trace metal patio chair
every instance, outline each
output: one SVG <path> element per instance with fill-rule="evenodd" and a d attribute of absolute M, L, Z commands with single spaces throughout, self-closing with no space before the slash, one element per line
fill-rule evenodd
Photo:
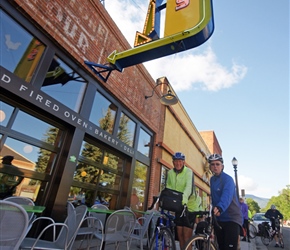
<path fill-rule="evenodd" d="M 13 202 L 2 200 L 0 203 L 0 250 L 18 250 L 20 245 L 26 234 L 29 221 L 28 214 L 20 205 Z"/>
<path fill-rule="evenodd" d="M 74 209 L 73 205 L 68 202 L 67 207 L 67 217 L 64 223 L 56 223 L 50 218 L 51 222 L 48 226 L 43 229 L 39 235 L 35 238 L 25 238 L 21 244 L 20 249 L 42 249 L 67 250 L 71 249 L 77 234 L 77 232 L 87 212 L 87 208 L 84 204 Z M 52 228 L 52 241 L 41 239 L 42 235 Z M 47 217 L 39 217 L 34 220 L 34 222 L 43 219 L 50 219 Z M 56 234 L 58 228 L 61 228 L 58 235 Z"/>
<path fill-rule="evenodd" d="M 124 209 L 122 209 L 114 212 L 107 218 L 105 226 L 104 237 L 104 246 L 109 245 L 107 244 L 114 243 L 115 245 L 115 250 L 119 249 L 119 246 L 121 242 L 122 242 L 126 243 L 127 247 L 127 249 L 129 249 L 130 243 L 130 237 L 134 228 L 136 222 L 136 218 L 134 213 L 132 211 Z M 97 234 L 94 236 L 97 237 L 100 241 L 101 239 L 101 235 Z"/>

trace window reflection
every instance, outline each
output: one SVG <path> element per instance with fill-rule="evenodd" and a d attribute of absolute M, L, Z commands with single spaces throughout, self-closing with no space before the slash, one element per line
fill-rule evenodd
<path fill-rule="evenodd" d="M 13 155 L 15 164 L 18 167 L 34 171 L 41 173 L 50 173 L 56 154 L 43 148 L 37 147 L 31 144 L 27 143 L 14 139 L 8 137 L 0 153 L 1 156 L 8 155 Z"/>
<path fill-rule="evenodd" d="M 17 196 L 26 197 L 32 199 L 34 202 L 37 198 L 37 196 L 39 192 L 41 184 L 41 181 L 37 181 L 29 178 L 23 178 L 23 179 L 17 187 L 13 191 L 13 196 Z M 0 181 L 2 184 L 2 180 L 7 177 L 5 177 L 6 175 L 2 173 L 0 173 Z M 14 176 L 14 177 L 18 178 L 20 177 Z"/>
<path fill-rule="evenodd" d="M 19 111 L 13 124 L 12 127 L 13 130 L 20 132 L 24 134 L 43 141 L 53 145 L 57 144 L 58 140 L 62 133 L 59 129 L 49 124 L 22 111 Z"/>
<path fill-rule="evenodd" d="M 166 186 L 166 182 L 167 174 L 169 170 L 164 166 L 162 166 L 161 171 L 161 175 L 160 186 L 160 190 L 163 190 Z"/>
<path fill-rule="evenodd" d="M 151 144 L 151 136 L 147 133 L 141 128 L 140 131 L 138 142 L 138 148 L 137 148 L 139 152 L 149 157 L 150 148 Z"/>
<path fill-rule="evenodd" d="M 74 176 L 74 180 L 82 182 L 87 183 L 97 184 L 99 175 L 101 170 L 95 166 L 94 166 L 80 162 L 78 162 L 75 172 Z"/>
<path fill-rule="evenodd" d="M 100 186 L 104 188 L 110 188 L 108 189 L 119 190 L 120 188 L 121 178 L 122 177 L 118 175 L 111 172 L 107 170 L 102 170 L 101 173 L 99 185 Z"/>
<path fill-rule="evenodd" d="M 113 133 L 114 123 L 115 125 L 115 119 L 117 108 L 117 107 L 98 92 L 96 92 L 96 93 L 93 104 L 92 109 L 89 120 L 97 125 L 104 130 L 111 134 Z"/>
<path fill-rule="evenodd" d="M 81 152 L 80 155 L 90 160 L 101 163 L 102 162 L 103 154 L 103 150 L 102 150 L 98 147 L 94 145 L 84 141 L 82 144 Z"/>
<path fill-rule="evenodd" d="M 0 125 L 3 126 L 7 126 L 9 120 L 11 116 L 14 109 L 13 107 L 1 101 L 0 102 Z"/>
<path fill-rule="evenodd" d="M 42 56 L 45 49 L 45 45 L 41 43 L 38 39 L 34 37 L 24 29 L 2 10 L 0 10 L 1 20 L 0 38 L 1 46 L 1 58 L 5 58 L 5 60 L 1 60 L 1 65 L 11 72 L 18 76 L 27 82 L 30 82 L 37 66 Z"/>
<path fill-rule="evenodd" d="M 81 77 L 71 68 L 62 61 L 62 60 L 55 56 L 49 68 L 42 86 L 41 90 L 57 100 L 68 107 L 77 112 L 79 111 L 84 93 L 86 86 L 86 81 Z"/>
<path fill-rule="evenodd" d="M 105 151 L 104 157 L 103 164 L 108 167 L 112 169 L 115 169 L 119 171 L 123 171 L 123 164 L 124 164 L 122 159 L 119 157 L 113 154 L 106 152 Z"/>
<path fill-rule="evenodd" d="M 105 205 L 110 208 L 111 203 L 112 199 L 116 200 L 117 196 L 104 191 L 96 191 L 79 187 L 72 186 L 70 189 L 70 192 L 68 196 L 68 201 L 72 202 L 75 206 L 79 205 L 84 204 L 90 207 L 95 204 L 101 204 Z"/>
<path fill-rule="evenodd" d="M 121 113 L 121 116 L 118 129 L 118 133 L 117 137 L 123 142 L 132 147 L 133 147 L 134 138 L 136 126 L 135 122 L 134 122 L 127 116 L 123 113 Z"/>
<path fill-rule="evenodd" d="M 133 185 L 131 195 L 131 206 L 133 209 L 142 210 L 143 210 L 144 203 L 145 191 L 147 183 L 147 175 L 148 167 L 145 165 L 137 161 L 136 164 L 134 174 Z"/>
<path fill-rule="evenodd" d="M 88 204 L 94 204 L 98 198 L 100 200 L 97 194 L 103 193 L 104 190 L 106 190 L 105 195 L 100 197 L 107 197 L 106 200 L 114 201 L 112 207 L 116 206 L 118 198 L 117 194 L 120 192 L 124 166 L 126 161 L 120 157 L 97 146 L 90 143 L 91 142 L 84 141 L 81 148 L 79 160 L 76 167 L 74 177 L 74 187 L 71 188 L 71 199 L 75 200 L 75 199 L 79 200 L 80 199 L 75 197 L 81 192 L 83 196 L 83 203 Z M 92 198 L 84 199 L 86 193 L 88 197 L 94 197 L 95 200 L 85 201 Z M 91 190 L 86 187 L 91 184 Z"/>

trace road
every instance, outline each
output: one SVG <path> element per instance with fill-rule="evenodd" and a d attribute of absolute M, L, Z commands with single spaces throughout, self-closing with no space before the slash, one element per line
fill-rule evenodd
<path fill-rule="evenodd" d="M 275 248 L 275 243 L 274 239 L 269 245 L 270 246 L 265 246 L 261 241 L 260 237 L 257 237 L 255 238 L 256 242 L 256 249 L 259 250 L 273 250 L 282 249 L 280 248 Z M 286 250 L 290 250 L 290 227 L 283 227 L 284 245 L 285 245 L 284 249 Z"/>

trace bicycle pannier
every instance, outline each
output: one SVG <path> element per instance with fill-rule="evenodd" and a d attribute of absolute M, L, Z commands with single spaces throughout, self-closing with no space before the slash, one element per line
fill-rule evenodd
<path fill-rule="evenodd" d="M 161 192 L 159 200 L 159 204 L 162 209 L 167 210 L 174 212 L 181 212 L 183 209 L 182 201 L 182 197 L 183 193 L 167 188 L 166 188 Z"/>

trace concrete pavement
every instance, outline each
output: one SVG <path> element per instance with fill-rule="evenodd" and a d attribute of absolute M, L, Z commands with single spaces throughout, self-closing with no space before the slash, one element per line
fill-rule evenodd
<path fill-rule="evenodd" d="M 256 248 L 256 239 L 252 239 L 250 243 L 245 241 L 241 241 L 240 244 L 240 250 L 265 250 L 261 248 Z M 82 246 L 80 248 L 80 242 L 81 241 L 77 240 L 74 245 L 72 250 L 85 249 L 86 249 L 86 242 L 83 242 Z M 139 242 L 133 240 L 130 246 L 130 250 L 140 250 Z M 115 246 L 114 244 L 110 244 L 105 247 L 105 250 L 115 250 Z M 95 242 L 92 242 L 91 247 L 88 249 L 93 250 L 99 250 L 99 247 L 96 246 Z M 126 250 L 126 244 L 122 243 L 121 242 L 119 249 L 120 250 Z M 177 249 L 175 250 L 180 250 L 178 241 L 176 243 Z M 144 250 L 146 249 L 144 246 Z"/>

